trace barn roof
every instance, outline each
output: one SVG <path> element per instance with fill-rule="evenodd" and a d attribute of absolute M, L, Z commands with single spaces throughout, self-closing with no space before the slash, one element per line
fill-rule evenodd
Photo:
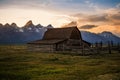
<path fill-rule="evenodd" d="M 51 28 L 46 31 L 42 40 L 39 40 L 28 43 L 29 44 L 54 44 L 62 42 L 68 39 L 75 39 L 80 40 L 81 39 L 82 40 L 80 32 L 77 27 L 68 27 L 64 28 Z"/>
<path fill-rule="evenodd" d="M 77 27 L 68 27 L 66 28 L 56 28 L 48 29 L 45 33 L 43 39 L 44 40 L 57 39 L 70 39 L 71 35 L 74 29 L 75 31 L 75 29 L 78 30 Z"/>

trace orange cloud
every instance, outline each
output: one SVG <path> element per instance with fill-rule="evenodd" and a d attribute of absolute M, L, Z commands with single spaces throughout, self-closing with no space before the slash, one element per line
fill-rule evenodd
<path fill-rule="evenodd" d="M 77 22 L 75 21 L 73 21 L 67 24 L 65 24 L 61 27 L 70 27 L 77 26 Z"/>
<path fill-rule="evenodd" d="M 93 32 L 98 33 L 104 31 L 110 31 L 120 36 L 120 9 L 114 9 L 116 8 L 107 10 L 101 14 L 87 15 L 89 14 L 83 14 L 79 13 L 81 14 L 75 14 L 70 16 L 77 18 L 75 19 L 77 20 L 73 20 L 72 22 L 65 25 L 64 25 L 65 27 L 72 26 L 76 26 L 80 29 Z"/>
<path fill-rule="evenodd" d="M 84 25 L 79 28 L 80 29 L 91 29 L 99 26 L 95 25 Z"/>

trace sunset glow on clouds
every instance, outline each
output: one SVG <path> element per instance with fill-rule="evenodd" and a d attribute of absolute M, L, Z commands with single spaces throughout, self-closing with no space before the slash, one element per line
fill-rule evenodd
<path fill-rule="evenodd" d="M 51 24 L 55 27 L 60 27 L 65 25 L 69 26 L 72 25 L 77 25 L 80 30 L 85 30 L 94 32 L 111 31 L 118 35 L 120 35 L 120 0 L 0 0 L 0 23 L 2 23 L 4 24 L 8 22 L 9 23 L 15 22 L 16 23 L 20 26 L 23 26 L 28 20 L 32 20 L 34 24 L 38 24 L 39 23 L 43 25 L 46 25 Z M 82 29 L 81 27 L 82 25 Z M 69 23 L 71 24 L 68 24 Z M 87 26 L 89 27 L 86 27 Z"/>

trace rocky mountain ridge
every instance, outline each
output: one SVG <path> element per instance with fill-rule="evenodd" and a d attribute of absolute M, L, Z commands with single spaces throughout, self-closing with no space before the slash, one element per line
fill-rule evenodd
<path fill-rule="evenodd" d="M 6 25 L 0 24 L 0 44 L 14 44 L 25 43 L 36 40 L 42 39 L 43 35 L 44 35 L 45 31 L 47 31 L 48 28 L 52 28 L 54 27 L 50 24 L 47 26 L 43 26 L 40 24 L 34 25 L 32 21 L 31 20 L 29 21 L 22 27 L 18 27 L 16 23 L 8 24 L 9 23 L 4 24 Z M 93 33 L 86 31 L 80 31 L 82 36 L 82 39 L 88 42 L 93 43 L 100 42 L 107 43 L 109 41 L 113 41 L 113 43 L 120 43 L 120 38 L 112 33 L 110 32 L 105 31 L 101 33 L 95 34 L 97 33 Z"/>

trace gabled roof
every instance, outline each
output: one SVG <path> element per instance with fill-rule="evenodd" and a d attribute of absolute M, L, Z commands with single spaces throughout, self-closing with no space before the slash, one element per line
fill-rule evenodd
<path fill-rule="evenodd" d="M 46 31 L 42 40 L 39 40 L 28 43 L 29 44 L 54 44 L 62 42 L 69 39 L 73 39 L 82 40 L 80 32 L 77 27 L 69 27 L 65 28 L 51 28 Z"/>
<path fill-rule="evenodd" d="M 56 28 L 48 29 L 45 33 L 43 39 L 44 40 L 58 39 L 70 39 L 72 32 L 75 30 L 79 31 L 77 27 L 69 27 L 65 28 Z M 79 35 L 79 37 L 80 37 L 80 36 Z"/>

